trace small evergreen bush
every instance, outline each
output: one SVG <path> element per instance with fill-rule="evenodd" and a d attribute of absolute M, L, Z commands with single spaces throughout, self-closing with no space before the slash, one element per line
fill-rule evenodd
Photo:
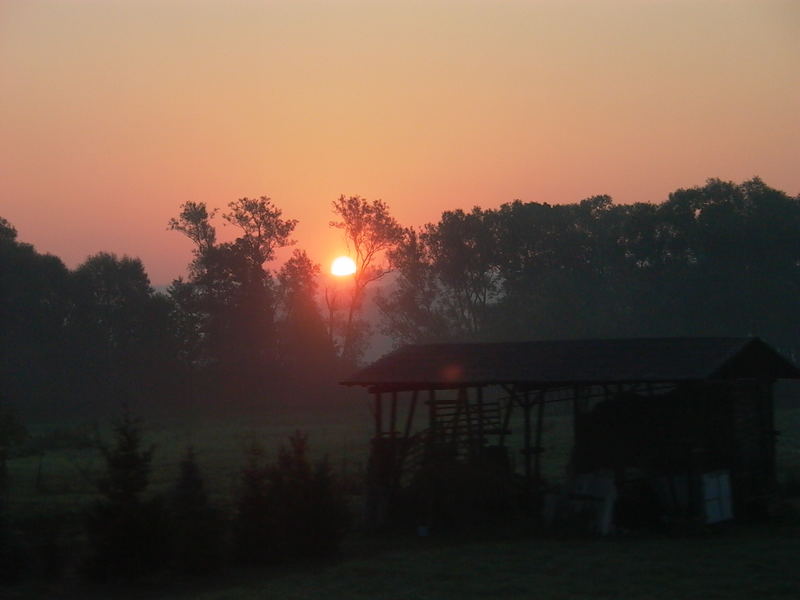
<path fill-rule="evenodd" d="M 87 566 L 89 575 L 94 578 L 104 580 L 138 578 L 163 568 L 166 554 L 166 527 L 164 506 L 160 498 L 147 499 L 143 497 L 149 481 L 153 448 L 143 449 L 139 422 L 126 412 L 114 428 L 115 439 L 112 447 L 100 442 L 99 447 L 106 464 L 106 473 L 97 481 L 97 487 L 102 497 L 88 512 L 86 524 L 90 553 Z"/>
<path fill-rule="evenodd" d="M 308 457 L 308 435 L 297 432 L 289 438 L 289 444 L 280 447 L 276 464 L 269 465 L 264 462 L 263 451 L 257 444 L 247 449 L 247 462 L 243 472 L 234 535 L 237 558 L 244 563 L 275 563 L 334 554 L 338 549 L 349 524 L 350 518 L 344 497 L 326 459 L 313 464 Z"/>
<path fill-rule="evenodd" d="M 190 446 L 181 462 L 178 480 L 169 500 L 168 513 L 170 528 L 170 545 L 172 564 L 176 570 L 190 574 L 206 573 L 214 570 L 219 566 L 222 550 L 222 521 L 219 513 L 209 503 L 200 471 L 196 461 L 194 450 Z"/>

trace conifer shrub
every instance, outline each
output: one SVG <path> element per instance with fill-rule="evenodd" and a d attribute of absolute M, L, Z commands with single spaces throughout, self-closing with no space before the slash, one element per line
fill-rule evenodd
<path fill-rule="evenodd" d="M 326 457 L 313 465 L 309 457 L 308 435 L 298 431 L 289 437 L 288 445 L 280 447 L 276 465 L 270 470 L 270 489 L 274 499 L 273 506 L 276 520 L 278 559 L 290 559 L 329 556 L 337 551 L 349 524 L 349 515 L 345 500 Z"/>
<path fill-rule="evenodd" d="M 180 465 L 179 476 L 168 502 L 168 513 L 170 540 L 171 563 L 176 570 L 189 574 L 198 574 L 211 572 L 219 567 L 222 554 L 222 519 L 220 513 L 209 503 L 205 490 L 205 486 L 198 466 L 193 448 L 188 447 Z"/>
<path fill-rule="evenodd" d="M 126 411 L 122 418 L 114 425 L 114 440 L 112 445 L 97 442 L 105 462 L 105 473 L 97 482 L 97 488 L 102 497 L 87 511 L 86 528 L 90 549 L 87 565 L 88 574 L 93 578 L 101 580 L 130 579 L 145 576 L 163 568 L 166 556 L 167 526 L 162 498 L 146 498 L 145 493 L 149 480 L 153 448 L 142 448 L 141 424 Z"/>
<path fill-rule="evenodd" d="M 274 516 L 271 504 L 272 499 L 269 490 L 269 469 L 266 463 L 264 448 L 257 441 L 253 441 L 245 447 L 245 463 L 241 471 L 233 530 L 234 557 L 237 562 L 245 564 L 256 564 L 266 562 L 270 556 L 274 555 L 274 550 L 271 546 L 274 542 Z"/>
<path fill-rule="evenodd" d="M 246 465 L 242 472 L 242 479 L 234 530 L 236 554 L 239 561 L 249 563 L 276 563 L 314 557 L 328 556 L 337 552 L 351 520 L 344 496 L 327 460 L 312 463 L 308 454 L 308 436 L 297 431 L 279 450 L 275 464 L 266 464 L 261 446 L 254 445 L 248 448 Z"/>

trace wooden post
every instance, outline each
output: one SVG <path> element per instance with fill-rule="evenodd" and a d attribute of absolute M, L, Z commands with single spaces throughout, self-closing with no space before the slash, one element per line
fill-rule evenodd
<path fill-rule="evenodd" d="M 396 438 L 396 426 L 397 404 L 397 391 L 392 391 L 391 396 L 390 426 L 389 433 L 392 438 Z"/>
<path fill-rule="evenodd" d="M 432 436 L 435 440 L 438 436 L 437 425 L 437 418 L 436 395 L 435 389 L 431 388 L 429 391 L 429 398 L 428 402 L 429 408 L 429 424 L 428 426 Z"/>
<path fill-rule="evenodd" d="M 523 411 L 524 419 L 524 446 L 523 450 L 524 458 L 524 468 L 526 487 L 530 492 L 531 476 L 531 426 L 530 417 L 531 405 L 529 401 L 529 391 L 524 393 Z"/>
<path fill-rule="evenodd" d="M 542 389 L 538 394 L 537 418 L 535 444 L 534 475 L 534 479 L 538 490 L 541 486 L 541 454 L 543 449 L 541 445 L 543 426 L 543 414 L 545 401 L 544 397 L 545 393 Z"/>
<path fill-rule="evenodd" d="M 514 397 L 512 394 L 508 399 L 506 406 L 505 414 L 503 415 L 503 419 L 499 442 L 500 447 L 505 447 L 505 440 L 510 424 L 510 419 L 514 403 Z"/>
<path fill-rule="evenodd" d="M 404 434 L 404 440 L 407 442 L 410 436 L 411 428 L 412 428 L 415 411 L 418 399 L 418 390 L 413 390 L 412 395 L 411 401 L 409 409 L 407 416 L 405 429 Z"/>
<path fill-rule="evenodd" d="M 376 392 L 375 395 L 375 431 L 376 437 L 382 437 L 382 423 L 383 419 L 382 414 L 382 396 L 381 392 Z"/>
<path fill-rule="evenodd" d="M 458 422 L 461 417 L 462 413 L 465 409 L 464 388 L 459 388 L 457 391 L 457 397 L 455 411 L 452 417 L 452 427 L 450 443 L 455 447 L 457 443 L 458 433 Z"/>
<path fill-rule="evenodd" d="M 476 394 L 478 418 L 478 443 L 479 453 L 480 451 L 482 454 L 485 441 L 484 426 L 484 416 L 483 389 L 480 385 L 476 389 Z"/>

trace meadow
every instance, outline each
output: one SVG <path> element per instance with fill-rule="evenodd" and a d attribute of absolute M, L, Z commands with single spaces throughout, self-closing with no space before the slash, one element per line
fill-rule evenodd
<path fill-rule="evenodd" d="M 524 524 L 499 531 L 478 531 L 465 535 L 432 535 L 421 539 L 408 532 L 389 537 L 372 537 L 355 530 L 346 540 L 339 558 L 282 568 L 226 568 L 219 574 L 198 579 L 160 578 L 128 588 L 114 588 L 114 598 L 196 598 L 203 600 L 270 598 L 531 598 L 797 598 L 800 576 L 794 563 L 800 552 L 800 506 L 794 499 L 800 491 L 800 408 L 784 408 L 777 412 L 779 477 L 783 493 L 774 517 L 766 523 L 731 523 L 686 534 L 632 535 L 607 539 L 535 538 L 524 534 Z M 187 446 L 194 446 L 212 501 L 230 510 L 243 460 L 242 447 L 255 438 L 272 452 L 295 430 L 307 431 L 315 457 L 327 456 L 337 473 L 356 483 L 363 476 L 372 419 L 364 398 L 355 398 L 328 409 L 281 410 L 258 418 L 144 420 L 145 440 L 155 446 L 151 492 L 168 492 L 177 474 L 178 464 Z M 85 424 L 41 424 L 29 426 L 33 440 L 50 440 L 50 449 L 10 459 L 7 507 L 13 519 L 32 519 L 45 514 L 52 525 L 62 519 L 76 526 L 82 510 L 96 497 L 92 481 L 102 469 L 97 450 L 68 446 L 93 429 Z M 108 597 L 109 589 L 68 578 L 56 584 L 26 583 L 3 591 L 9 599 L 33 597 Z M 553 415 L 545 430 L 545 445 L 551 460 L 544 462 L 546 476 L 556 478 L 570 437 L 567 416 Z M 108 425 L 103 424 L 99 434 L 109 436 Z"/>

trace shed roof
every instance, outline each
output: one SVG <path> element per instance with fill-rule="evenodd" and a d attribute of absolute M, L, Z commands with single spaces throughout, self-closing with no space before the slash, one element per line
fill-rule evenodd
<path fill-rule="evenodd" d="M 517 384 L 534 386 L 568 384 L 643 382 L 674 382 L 718 379 L 755 378 L 759 379 L 800 378 L 800 370 L 758 338 L 653 338 L 649 339 L 614 339 L 481 343 L 460 343 L 409 345 L 388 354 L 345 380 L 342 384 L 398 389 L 419 389 L 429 387 L 456 387 L 466 385 Z"/>

